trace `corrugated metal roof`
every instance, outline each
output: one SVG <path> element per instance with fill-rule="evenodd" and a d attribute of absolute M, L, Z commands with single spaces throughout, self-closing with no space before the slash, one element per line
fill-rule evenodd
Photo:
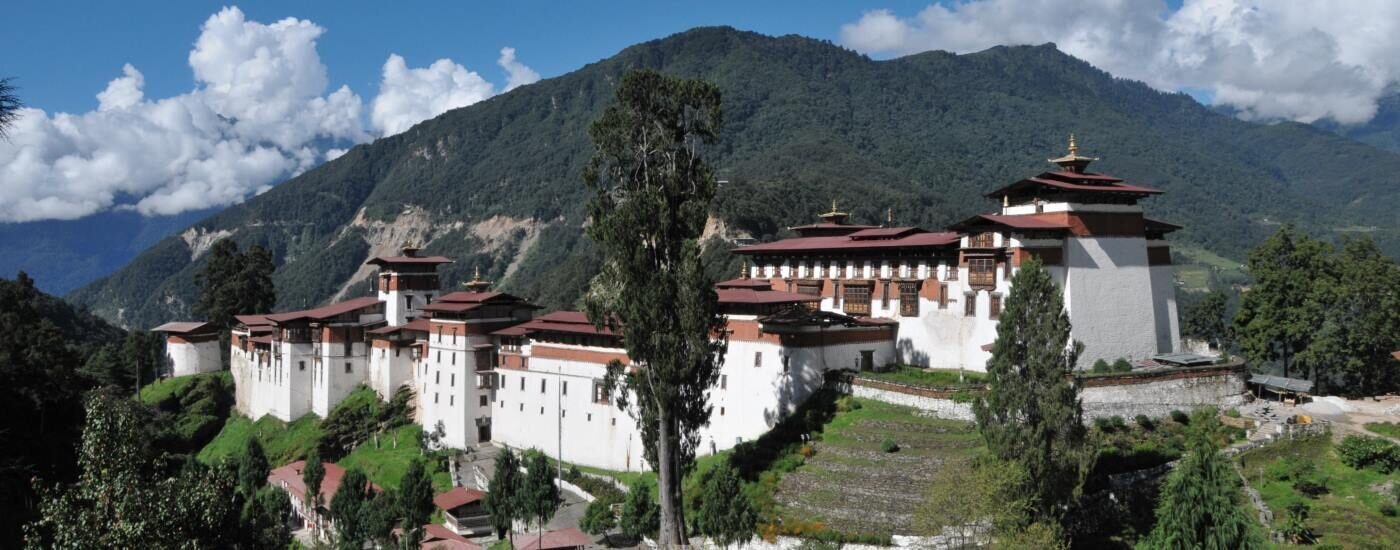
<path fill-rule="evenodd" d="M 1313 385 L 1313 381 L 1261 374 L 1252 374 L 1249 383 L 1261 385 L 1271 388 L 1278 389 L 1292 392 L 1305 393 L 1312 391 Z"/>
<path fill-rule="evenodd" d="M 1192 353 L 1171 353 L 1157 355 L 1152 358 L 1156 362 L 1182 366 L 1197 366 L 1214 364 L 1218 358 L 1214 357 Z"/>
<path fill-rule="evenodd" d="M 323 306 L 318 308 L 267 315 L 266 318 L 272 322 L 279 323 L 303 319 L 310 319 L 319 320 L 333 317 L 375 305 L 380 303 L 377 297 L 362 297 Z"/>
<path fill-rule="evenodd" d="M 162 332 L 176 334 L 187 334 L 203 332 L 216 332 L 216 327 L 212 327 L 206 322 L 193 321 L 191 322 L 170 322 L 151 329 L 151 332 Z"/>

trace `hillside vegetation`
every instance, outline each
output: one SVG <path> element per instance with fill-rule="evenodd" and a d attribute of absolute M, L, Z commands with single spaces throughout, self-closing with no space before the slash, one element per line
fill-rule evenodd
<path fill-rule="evenodd" d="M 405 132 L 368 144 L 195 225 L 195 231 L 160 241 L 113 275 L 73 292 L 70 299 L 122 324 L 143 327 L 190 315 L 196 291 L 193 281 L 210 238 L 229 234 L 244 247 L 258 243 L 273 251 L 280 308 L 302 307 L 367 292 L 365 259 L 411 241 L 458 260 L 444 269 L 447 286 L 469 278 L 474 269 L 547 307 L 571 306 L 597 267 L 598 250 L 581 234 L 585 189 L 579 174 L 591 151 L 587 131 L 626 70 L 641 67 L 712 81 L 723 90 L 725 125 L 720 143 L 707 153 L 723 184 L 713 211 L 720 236 L 776 237 L 837 201 L 857 222 L 880 223 L 891 213 L 896 223 L 938 227 L 996 206 L 983 192 L 1047 169 L 1044 159 L 1063 153 L 1067 133 L 1077 133 L 1082 150 L 1103 158 L 1093 168 L 1167 192 L 1145 203 L 1150 216 L 1186 226 L 1172 238 L 1231 261 L 1286 221 L 1318 235 L 1365 230 L 1393 255 L 1400 253 L 1399 156 L 1304 124 L 1247 124 L 1203 107 L 1184 94 L 1164 94 L 1137 82 L 1117 79 L 1050 46 L 994 48 L 965 56 L 935 51 L 881 62 L 819 40 L 794 36 L 772 37 L 725 28 L 701 28 L 631 47 L 610 58 L 431 119 Z"/>

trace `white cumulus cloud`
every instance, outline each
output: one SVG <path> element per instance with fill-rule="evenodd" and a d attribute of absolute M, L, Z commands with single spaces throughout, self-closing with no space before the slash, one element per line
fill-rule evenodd
<path fill-rule="evenodd" d="M 505 90 L 508 91 L 523 85 L 531 84 L 541 79 L 540 74 L 529 67 L 517 61 L 515 48 L 506 47 L 501 49 L 498 64 L 508 73 L 508 81 Z"/>
<path fill-rule="evenodd" d="M 1327 117 L 1347 124 L 1369 120 L 1375 113 L 1376 99 L 1400 78 L 1400 56 L 1393 55 L 1400 45 L 1400 3 L 1389 0 L 1338 0 L 1330 2 L 1284 2 L 1264 0 L 1187 0 L 1174 12 L 1161 0 L 971 0 L 950 4 L 931 4 L 912 17 L 901 18 L 887 10 L 870 11 L 840 29 L 841 42 L 861 52 L 902 55 L 935 49 L 966 53 L 1002 44 L 1038 44 L 1052 41 L 1062 50 L 1118 76 L 1140 80 L 1164 90 L 1203 89 L 1211 92 L 1216 103 L 1234 106 L 1246 118 L 1312 121 Z"/>
<path fill-rule="evenodd" d="M 196 84 L 190 92 L 164 98 L 146 98 L 143 73 L 129 63 L 97 96 L 98 109 L 82 113 L 50 113 L 34 108 L 22 108 L 8 140 L 0 140 L 0 223 L 77 218 L 108 209 L 132 209 L 151 216 L 235 204 L 283 180 L 346 153 L 349 146 L 399 131 L 451 108 L 467 105 L 495 94 L 493 84 L 445 58 L 422 70 L 407 67 L 401 57 L 391 56 L 385 66 L 385 79 L 367 122 L 363 100 L 345 85 L 330 91 L 326 68 L 316 51 L 316 41 L 326 30 L 307 20 L 288 18 L 269 24 L 248 20 L 238 7 L 221 9 L 206 20 L 188 58 Z M 509 74 L 507 89 L 540 77 L 502 50 L 501 64 Z"/>

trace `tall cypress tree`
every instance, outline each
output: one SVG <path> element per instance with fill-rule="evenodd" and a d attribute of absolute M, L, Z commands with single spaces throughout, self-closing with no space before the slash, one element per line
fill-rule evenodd
<path fill-rule="evenodd" d="M 207 252 L 205 266 L 196 275 L 196 282 L 201 290 L 200 296 L 195 308 L 196 313 L 204 316 L 207 321 L 224 328 L 231 327 L 234 322 L 233 316 L 244 312 L 237 311 L 239 305 L 237 293 L 234 283 L 242 270 L 241 263 L 242 256 L 235 241 L 225 238 L 214 243 Z"/>
<path fill-rule="evenodd" d="M 1157 512 L 1157 524 L 1143 546 L 1155 550 L 1224 549 L 1253 549 L 1264 546 L 1254 523 L 1247 515 L 1240 497 L 1239 476 L 1219 453 L 1212 433 L 1218 422 L 1211 413 L 1199 412 L 1193 416 L 1188 433 L 1188 452 L 1162 485 Z"/>
<path fill-rule="evenodd" d="M 1023 263 L 1011 282 L 1011 290 L 999 319 L 997 335 L 987 367 L 989 391 L 974 402 L 973 407 L 978 427 L 990 450 L 998 459 L 1021 463 L 1028 475 L 1026 492 L 1031 498 L 1033 520 L 1054 520 L 1060 518 L 1080 487 L 1085 436 L 1078 384 L 1072 374 L 1082 345 L 1071 340 L 1071 325 L 1063 304 L 1062 293 L 1038 260 L 1032 259 Z"/>
<path fill-rule="evenodd" d="M 404 528 L 406 532 L 417 533 L 429 520 L 434 509 L 432 479 L 428 474 L 421 459 L 415 459 L 410 464 L 400 484 L 400 497 L 401 515 L 404 519 Z M 416 537 L 408 540 L 418 540 Z"/>
<path fill-rule="evenodd" d="M 483 503 L 498 537 L 513 537 L 513 522 L 524 517 L 519 510 L 519 496 L 521 484 L 520 462 L 517 456 L 510 448 L 501 450 L 495 459 L 493 476 L 490 482 L 490 489 Z"/>
<path fill-rule="evenodd" d="M 720 92 L 714 85 L 702 81 L 677 79 L 646 70 L 624 74 L 616 93 L 617 101 L 596 120 L 589 131 L 596 151 L 583 176 L 593 195 L 587 234 L 602 247 L 606 259 L 585 300 L 590 320 L 599 325 L 608 325 L 621 334 L 630 360 L 639 367 L 626 374 L 619 404 L 638 418 L 648 462 L 658 473 L 661 515 L 659 541 L 664 547 L 685 543 L 681 481 L 693 460 L 699 429 L 708 421 L 710 408 L 705 392 L 716 383 L 726 344 L 722 337 L 724 322 L 711 281 L 705 274 L 699 241 L 717 185 L 709 168 L 700 156 L 700 147 L 716 141 L 721 123 Z M 610 365 L 610 382 L 620 378 L 621 364 Z"/>

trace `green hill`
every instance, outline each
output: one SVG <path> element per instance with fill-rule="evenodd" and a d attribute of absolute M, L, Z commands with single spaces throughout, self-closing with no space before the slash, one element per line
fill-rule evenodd
<path fill-rule="evenodd" d="M 1167 94 L 1112 76 L 1058 51 L 1054 46 L 1002 47 L 967 55 L 932 52 L 879 62 L 829 43 L 796 36 L 772 37 L 726 28 L 702 28 L 630 47 L 616 56 L 423 122 L 406 132 L 368 144 L 195 225 L 195 231 L 160 241 L 116 273 L 76 291 L 69 298 L 112 320 L 140 327 L 189 316 L 202 252 L 216 236 L 230 235 L 244 246 L 258 242 L 275 252 L 279 307 L 301 307 L 367 292 L 365 259 L 411 240 L 459 261 L 446 269 L 445 284 L 467 279 L 475 266 L 507 288 L 553 308 L 572 303 L 593 273 L 597 251 L 580 235 L 586 191 L 578 174 L 592 152 L 585 130 L 611 99 L 621 73 L 639 66 L 712 81 L 723 90 L 725 116 L 723 139 L 709 154 L 724 184 L 714 212 L 719 236 L 770 237 L 788 225 L 808 221 L 835 198 L 861 222 L 882 222 L 891 208 L 896 222 L 936 227 L 994 207 L 981 193 L 1046 168 L 1044 159 L 1063 153 L 1067 133 L 1077 133 L 1082 150 L 1102 158 L 1095 168 L 1168 193 L 1147 203 L 1150 215 L 1187 226 L 1173 238 L 1228 259 L 1241 260 L 1246 249 L 1287 221 L 1318 234 L 1365 230 L 1393 254 L 1400 253 L 1399 156 L 1302 124 L 1255 125 L 1206 109 L 1184 94 Z"/>

